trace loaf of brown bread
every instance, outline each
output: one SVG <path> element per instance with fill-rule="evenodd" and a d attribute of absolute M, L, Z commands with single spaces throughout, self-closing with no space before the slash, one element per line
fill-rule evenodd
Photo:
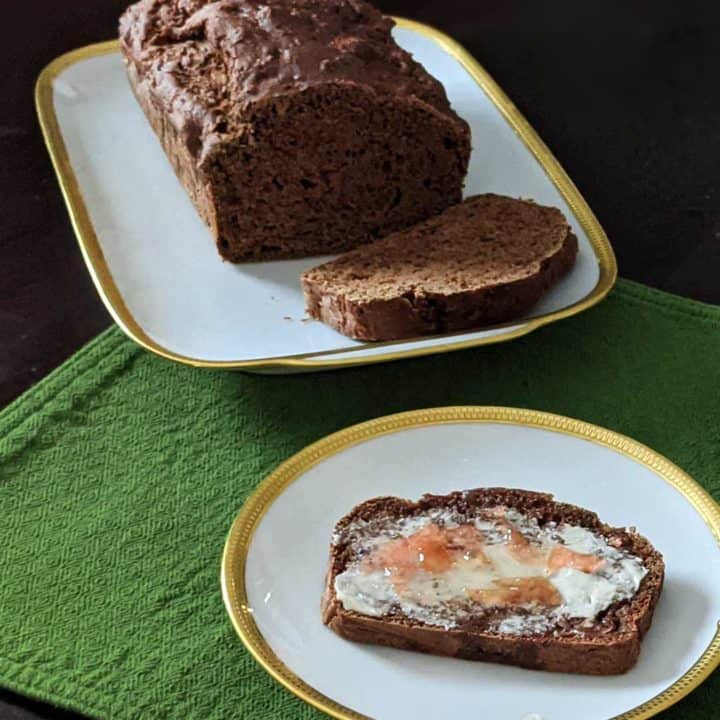
<path fill-rule="evenodd" d="M 477 328 L 516 319 L 529 311 L 542 295 L 572 267 L 577 253 L 577 240 L 559 209 L 491 194 L 473 196 L 429 220 L 347 253 L 337 259 L 306 271 L 301 278 L 309 315 L 326 323 L 345 335 L 362 340 L 381 341 Z"/>
<path fill-rule="evenodd" d="M 335 526 L 322 608 L 322 619 L 334 632 L 349 640 L 466 659 L 497 662 L 541 670 L 604 675 L 623 673 L 635 664 L 663 585 L 664 567 L 662 556 L 635 530 L 607 526 L 591 511 L 556 501 L 548 494 L 501 488 L 486 488 L 440 496 L 426 495 L 417 502 L 391 497 L 375 498 L 356 507 Z"/>
<path fill-rule="evenodd" d="M 213 234 L 222 258 L 235 262 L 336 252 L 351 248 L 423 220 L 460 201 L 470 150 L 470 128 L 451 109 L 442 86 L 392 40 L 393 22 L 362 0 L 141 0 L 128 9 L 120 20 L 121 48 L 133 90 L 177 174 Z"/>

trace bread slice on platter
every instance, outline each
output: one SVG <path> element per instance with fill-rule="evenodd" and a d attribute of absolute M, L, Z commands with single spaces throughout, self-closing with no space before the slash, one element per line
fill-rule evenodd
<path fill-rule="evenodd" d="M 390 496 L 363 502 L 337 523 L 333 537 L 322 608 L 323 623 L 347 640 L 466 659 L 495 662 L 542 670 L 602 675 L 626 673 L 638 660 L 642 639 L 649 628 L 663 584 L 665 566 L 660 552 L 632 529 L 611 527 L 601 522 L 594 512 L 553 500 L 553 495 L 505 488 L 485 488 L 443 495 L 426 495 L 416 502 Z"/>
<path fill-rule="evenodd" d="M 578 247 L 577 239 L 560 210 L 526 201 L 490 194 L 473 196 L 431 219 L 344 254 L 338 258 L 306 271 L 301 278 L 309 315 L 355 339 L 380 341 L 465 330 L 511 321 L 525 315 L 549 288 L 556 284 L 574 265 Z"/>

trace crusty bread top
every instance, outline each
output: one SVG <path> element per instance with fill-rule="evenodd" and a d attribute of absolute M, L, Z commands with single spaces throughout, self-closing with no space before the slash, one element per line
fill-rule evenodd
<path fill-rule="evenodd" d="M 261 3 L 248 0 L 140 0 L 127 9 L 120 20 L 120 45 L 126 57 L 137 63 L 141 75 L 152 85 L 155 101 L 162 104 L 170 122 L 195 139 L 190 148 L 208 146 L 227 133 L 242 132 L 250 119 L 246 108 L 270 98 L 299 93 L 311 87 L 333 84 L 354 85 L 419 103 L 463 127 L 466 133 L 467 127 L 450 108 L 443 86 L 394 41 L 391 32 L 394 22 L 364 0 L 265 0 Z"/>
<path fill-rule="evenodd" d="M 515 282 L 539 274 L 544 261 L 558 253 L 568 238 L 570 227 L 559 209 L 492 194 L 484 194 L 471 197 L 427 221 L 347 253 L 334 260 L 309 270 L 303 276 L 303 282 L 318 284 L 324 292 L 340 294 L 348 300 L 358 302 L 394 298 L 421 288 L 425 294 L 437 293 L 446 295 Z"/>
<path fill-rule="evenodd" d="M 373 525 L 389 517 L 398 518 L 422 515 L 433 509 L 449 509 L 471 516 L 482 508 L 505 507 L 516 511 L 529 518 L 535 518 L 541 527 L 549 522 L 580 526 L 605 537 L 609 543 L 639 558 L 647 572 L 634 596 L 628 600 L 616 602 L 604 611 L 591 623 L 579 619 L 563 618 L 550 632 L 535 635 L 539 639 L 545 635 L 572 641 L 579 640 L 606 643 L 628 634 L 644 634 L 663 583 L 664 565 L 661 555 L 647 540 L 632 529 L 612 527 L 601 522 L 594 512 L 572 505 L 556 502 L 550 494 L 502 488 L 482 488 L 443 496 L 425 495 L 417 503 L 395 497 L 374 498 L 359 505 L 337 523 L 333 537 L 324 606 L 324 620 L 328 624 L 336 614 L 358 614 L 343 608 L 335 595 L 334 580 L 357 556 L 356 540 L 358 527 L 364 532 L 372 532 Z M 489 628 L 510 611 L 493 609 L 478 612 L 477 616 L 458 623 L 457 630 L 502 636 Z M 398 614 L 389 614 L 385 619 L 389 622 L 412 627 L 424 624 L 420 621 Z"/>

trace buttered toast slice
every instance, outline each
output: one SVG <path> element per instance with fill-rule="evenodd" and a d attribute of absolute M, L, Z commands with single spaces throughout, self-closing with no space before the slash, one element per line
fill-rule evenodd
<path fill-rule="evenodd" d="M 356 507 L 335 526 L 322 605 L 323 620 L 335 633 L 350 640 L 467 659 L 489 661 L 551 671 L 606 675 L 624 673 L 637 662 L 642 636 L 648 631 L 665 576 L 663 558 L 648 541 L 633 530 L 604 525 L 592 511 L 556 501 L 549 494 L 490 487 L 441 496 L 425 495 L 417 502 L 391 497 L 371 499 Z"/>

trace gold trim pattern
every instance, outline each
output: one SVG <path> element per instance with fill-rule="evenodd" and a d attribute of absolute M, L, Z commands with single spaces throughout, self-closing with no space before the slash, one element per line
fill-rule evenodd
<path fill-rule="evenodd" d="M 367 350 L 368 345 L 353 345 L 333 351 L 249 360 L 216 361 L 181 355 L 163 346 L 148 335 L 130 312 L 114 280 L 105 259 L 85 204 L 65 146 L 54 108 L 53 81 L 66 68 L 80 61 L 118 51 L 118 41 L 109 41 L 83 47 L 56 58 L 39 75 L 35 90 L 36 107 L 42 131 L 61 189 L 82 254 L 98 293 L 118 326 L 139 345 L 161 357 L 197 367 L 269 371 L 281 369 L 294 370 L 319 370 L 374 363 L 463 349 L 515 339 L 547 324 L 578 313 L 598 303 L 608 294 L 617 279 L 617 265 L 612 248 L 604 231 L 579 191 L 539 136 L 484 68 L 461 46 L 445 34 L 427 25 L 402 18 L 395 18 L 398 27 L 414 31 L 431 39 L 458 61 L 492 101 L 515 132 L 532 153 L 569 206 L 588 237 L 598 261 L 599 275 L 595 288 L 583 299 L 557 311 L 522 322 L 520 326 L 501 334 L 453 341 L 450 334 L 446 343 L 392 351 L 392 347 L 409 340 L 373 344 L 372 347 L 389 347 L 387 352 L 353 358 L 352 353 Z M 333 359 L 338 353 L 350 356 Z"/>
<path fill-rule="evenodd" d="M 621 434 L 575 419 L 538 411 L 505 407 L 479 406 L 458 406 L 412 411 L 383 417 L 353 426 L 328 436 L 309 446 L 287 460 L 265 479 L 248 499 L 235 520 L 229 533 L 222 558 L 221 583 L 225 605 L 236 631 L 251 654 L 270 675 L 301 699 L 339 720 L 371 720 L 322 694 L 299 678 L 279 659 L 266 642 L 255 623 L 245 584 L 245 566 L 250 545 L 257 525 L 280 494 L 310 468 L 331 456 L 370 439 L 413 428 L 441 424 L 466 423 L 503 423 L 543 429 L 576 437 L 607 447 L 649 468 L 674 488 L 692 505 L 720 543 L 720 507 L 704 489 L 675 464 L 646 446 Z M 646 720 L 673 705 L 698 686 L 720 663 L 720 628 L 702 655 L 687 672 L 657 696 L 610 720 Z"/>

